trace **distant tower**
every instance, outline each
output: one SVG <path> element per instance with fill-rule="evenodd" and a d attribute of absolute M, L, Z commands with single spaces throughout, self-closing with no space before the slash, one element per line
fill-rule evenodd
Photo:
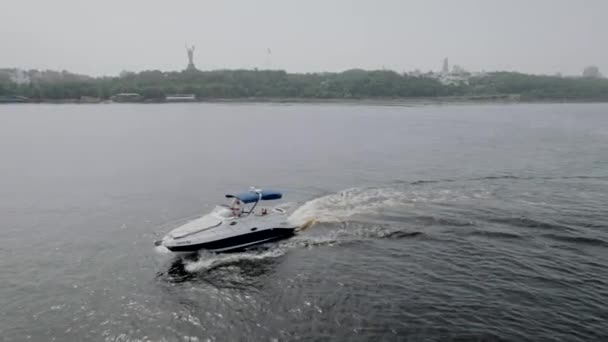
<path fill-rule="evenodd" d="M 596 66 L 589 66 L 585 68 L 582 75 L 586 78 L 602 78 L 602 74 L 600 72 L 599 68 Z"/>
<path fill-rule="evenodd" d="M 267 51 L 265 64 L 265 69 L 270 70 L 271 68 L 271 62 L 272 52 L 270 48 L 267 48 Z"/>
<path fill-rule="evenodd" d="M 189 62 L 187 66 L 186 70 L 196 70 L 196 68 L 193 62 L 193 55 L 195 50 L 195 46 L 188 47 L 186 43 L 186 48 Z"/>
<path fill-rule="evenodd" d="M 448 58 L 446 57 L 443 62 L 442 74 L 448 74 L 449 72 L 449 67 Z"/>

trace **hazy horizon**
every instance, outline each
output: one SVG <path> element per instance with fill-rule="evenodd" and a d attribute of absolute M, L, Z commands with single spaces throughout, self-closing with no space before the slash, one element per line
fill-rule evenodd
<path fill-rule="evenodd" d="M 608 23 L 604 19 L 608 10 L 608 2 L 596 0 L 580 2 L 562 0 L 556 1 L 540 0 L 530 3 L 520 0 L 510 2 L 470 0 L 457 2 L 384 0 L 376 2 L 339 0 L 328 3 L 316 0 L 306 2 L 271 0 L 255 2 L 241 1 L 176 1 L 171 3 L 139 0 L 124 2 L 113 0 L 98 2 L 67 0 L 40 3 L 31 0 L 8 4 L 0 15 L 0 39 L 3 43 L 3 52 L 0 56 L 0 68 L 45 69 L 62 70 L 95 76 L 119 74 L 122 70 L 137 71 L 157 69 L 167 71 L 185 69 L 187 61 L 184 43 L 196 45 L 195 64 L 200 70 L 247 68 L 282 69 L 291 72 L 334 72 L 354 68 L 408 71 L 419 69 L 423 71 L 440 70 L 443 58 L 448 57 L 451 65 L 459 65 L 469 70 L 503 70 L 539 74 L 579 75 L 586 65 L 597 65 L 604 74 L 608 68 L 608 52 L 603 35 L 608 31 Z"/>

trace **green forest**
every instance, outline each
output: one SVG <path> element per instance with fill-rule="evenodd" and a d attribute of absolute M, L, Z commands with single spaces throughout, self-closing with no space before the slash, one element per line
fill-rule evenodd
<path fill-rule="evenodd" d="M 194 94 L 198 100 L 229 99 L 398 99 L 451 97 L 490 98 L 498 96 L 513 96 L 523 101 L 563 100 L 568 101 L 608 101 L 608 79 L 598 78 L 543 76 L 509 72 L 494 72 L 476 76 L 467 77 L 467 81 L 448 85 L 443 84 L 430 74 L 414 75 L 386 70 L 369 71 L 354 69 L 338 73 L 310 73 L 302 74 L 271 70 L 234 70 L 163 72 L 158 70 L 135 73 L 125 72 L 116 77 L 90 77 L 61 72 L 50 78 L 33 78 L 29 84 L 16 85 L 7 75 L 0 74 L 0 96 L 22 96 L 33 102 L 45 101 L 77 100 L 85 97 L 106 100 L 119 93 L 139 93 L 143 102 L 162 102 L 168 94 Z"/>

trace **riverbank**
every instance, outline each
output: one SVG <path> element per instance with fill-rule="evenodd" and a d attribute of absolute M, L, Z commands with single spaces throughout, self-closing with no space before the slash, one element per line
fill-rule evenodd
<path fill-rule="evenodd" d="M 0 83 L 0 102 L 90 103 L 102 103 L 106 100 L 134 103 L 193 102 L 315 102 L 375 101 L 383 103 L 456 102 L 573 102 L 608 101 L 608 79 L 583 77 L 579 78 L 536 75 L 507 72 L 498 72 L 470 75 L 457 82 L 446 82 L 432 74 L 424 75 L 402 74 L 386 70 L 367 71 L 363 70 L 351 70 L 339 73 L 298 74 L 269 70 L 219 70 L 215 71 L 198 71 L 176 72 L 147 71 L 108 78 L 85 78 L 64 73 L 51 80 L 32 79 L 29 84 Z"/>
<path fill-rule="evenodd" d="M 518 95 L 498 95 L 494 96 L 457 96 L 435 97 L 405 98 L 303 98 L 282 98 L 260 97 L 236 98 L 212 98 L 198 99 L 194 101 L 169 101 L 151 100 L 135 101 L 89 100 L 68 99 L 62 100 L 36 100 L 0 101 L 0 105 L 5 104 L 102 104 L 106 105 L 111 104 L 161 104 L 184 103 L 232 103 L 236 104 L 263 103 L 282 103 L 339 104 L 393 105 L 397 106 L 408 105 L 458 104 L 469 104 L 502 103 L 506 104 L 525 103 L 606 103 L 608 101 L 588 100 L 558 99 L 533 99 L 523 98 Z"/>

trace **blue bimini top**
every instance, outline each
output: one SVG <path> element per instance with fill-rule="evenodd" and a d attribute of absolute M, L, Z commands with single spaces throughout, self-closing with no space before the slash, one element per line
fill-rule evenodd
<path fill-rule="evenodd" d="M 259 199 L 264 200 L 277 200 L 282 198 L 282 193 L 278 191 L 272 190 L 262 190 L 258 192 L 251 191 L 239 193 L 235 195 L 227 194 L 225 198 L 237 198 L 244 203 L 250 203 L 257 202 Z M 261 193 L 261 198 L 259 197 Z"/>

